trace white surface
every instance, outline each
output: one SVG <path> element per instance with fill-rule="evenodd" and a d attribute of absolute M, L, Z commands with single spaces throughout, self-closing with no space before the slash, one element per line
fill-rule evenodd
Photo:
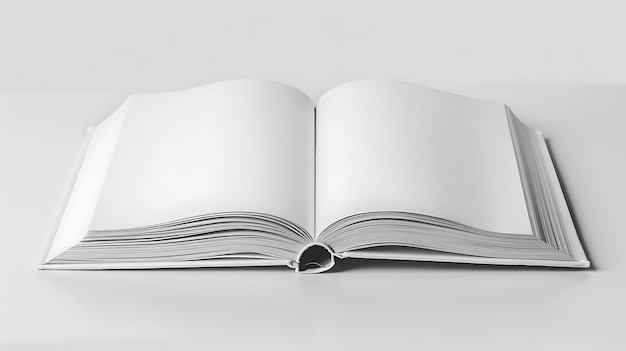
<path fill-rule="evenodd" d="M 620 1 L 432 1 L 337 2 L 251 1 L 214 2 L 196 1 L 93 1 L 40 1 L 0 2 L 0 84 L 4 90 L 41 91 L 46 94 L 2 94 L 0 106 L 0 349 L 92 350 L 185 349 L 347 349 L 416 348 L 501 350 L 503 345 L 510 349 L 624 349 L 626 341 L 623 331 L 626 283 L 626 238 L 622 230 L 625 210 L 626 86 L 564 86 L 514 85 L 521 83 L 623 83 L 626 79 L 626 46 L 621 45 L 626 26 L 622 18 L 626 4 Z M 337 262 L 337 274 L 297 275 L 287 268 L 174 270 L 129 272 L 42 272 L 34 269 L 61 204 L 86 128 L 103 120 L 122 103 L 127 93 L 180 89 L 242 76 L 278 80 L 300 88 L 316 101 L 323 92 L 341 83 L 362 78 L 399 79 L 506 103 L 526 124 L 545 132 L 594 270 L 529 269 L 417 263 Z M 81 93 L 51 94 L 67 88 Z M 110 93 L 96 93 L 105 87 Z"/>
<path fill-rule="evenodd" d="M 530 224 L 504 104 L 467 98 L 401 82 L 364 80 L 348 83 L 335 88 L 324 94 L 318 103 L 316 134 L 316 225 L 317 235 L 331 224 L 346 217 L 367 212 L 388 211 L 400 211 L 428 215 L 458 222 L 472 227 L 494 232 L 532 235 Z"/>
<path fill-rule="evenodd" d="M 81 349 L 93 342 L 123 349 L 185 347 L 198 350 L 208 345 L 267 348 L 271 345 L 304 349 L 394 345 L 410 348 L 418 338 L 420 345 L 497 349 L 499 345 L 515 343 L 521 350 L 534 345 L 553 347 L 563 342 L 577 350 L 599 345 L 626 345 L 619 321 L 626 310 L 623 296 L 626 286 L 626 237 L 621 234 L 625 169 L 622 157 L 626 144 L 622 135 L 626 125 L 626 86 L 551 87 L 547 86 L 450 87 L 455 91 L 509 103 L 518 116 L 530 125 L 543 130 L 547 138 L 594 270 L 580 271 L 473 266 L 441 264 L 337 261 L 335 273 L 301 276 L 286 268 L 216 269 L 88 272 L 38 271 L 34 268 L 54 221 L 87 126 L 108 116 L 125 97 L 114 94 L 2 94 L 0 98 L 2 167 L 1 182 L 3 225 L 0 247 L 0 302 L 0 345 L 26 348 Z"/>

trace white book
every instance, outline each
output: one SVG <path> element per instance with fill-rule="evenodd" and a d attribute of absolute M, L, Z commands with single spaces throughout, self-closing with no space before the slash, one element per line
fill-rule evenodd
<path fill-rule="evenodd" d="M 582 248 L 542 134 L 524 125 L 504 104 L 473 99 L 402 82 L 365 80 L 343 84 L 325 93 L 316 104 L 302 92 L 285 84 L 254 80 L 234 80 L 171 93 L 132 95 L 108 118 L 89 131 L 75 176 L 39 268 L 44 269 L 121 269 L 285 265 L 302 272 L 320 272 L 331 269 L 337 259 L 358 258 L 585 268 L 590 265 Z"/>

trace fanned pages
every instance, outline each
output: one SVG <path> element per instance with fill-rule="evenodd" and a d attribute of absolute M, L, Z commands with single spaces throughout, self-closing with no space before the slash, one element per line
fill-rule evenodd
<path fill-rule="evenodd" d="M 40 269 L 109 269 L 286 265 L 302 272 L 322 272 L 333 267 L 336 258 L 396 259 L 487 264 L 589 267 L 542 135 L 522 124 L 505 105 L 458 96 L 406 83 L 386 81 L 357 81 L 329 90 L 315 106 L 302 92 L 280 83 L 239 79 L 177 92 L 131 96 L 121 108 L 90 132 L 79 167 Z"/>
<path fill-rule="evenodd" d="M 504 105 L 454 95 L 410 84 L 396 82 L 360 81 L 343 85 L 327 92 L 319 101 L 317 128 L 317 167 L 316 180 L 318 196 L 316 225 L 319 232 L 339 219 L 360 213 L 391 210 L 427 215 L 450 220 L 487 231 L 520 234 L 532 234 L 505 111 Z"/>
<path fill-rule="evenodd" d="M 217 258 L 263 260 L 271 260 L 282 264 L 295 260 L 302 245 L 311 240 L 308 233 L 313 231 L 314 175 L 314 108 L 310 99 L 296 89 L 277 83 L 246 80 L 219 83 L 174 93 L 139 95 L 131 97 L 122 116 L 113 115 L 110 119 L 123 118 L 123 127 L 117 138 L 92 138 L 88 151 L 104 148 L 114 155 L 107 168 L 99 171 L 98 175 L 104 178 L 98 193 L 78 204 L 70 203 L 65 212 L 87 206 L 95 209 L 74 246 L 65 252 L 48 255 L 48 265 L 107 268 L 110 263 L 119 268 L 145 267 L 148 262 L 166 262 L 199 261 Z M 79 173 L 77 184 L 91 178 L 91 171 Z M 97 136 L 112 121 L 108 120 L 94 129 Z M 67 235 L 62 226 L 56 235 L 60 241 Z M 80 196 L 84 190 L 76 188 L 72 196 Z M 197 263 L 206 267 L 206 261 Z"/>

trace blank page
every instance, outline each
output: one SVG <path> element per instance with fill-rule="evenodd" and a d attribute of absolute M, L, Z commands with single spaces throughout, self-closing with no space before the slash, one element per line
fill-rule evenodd
<path fill-rule="evenodd" d="M 137 95 L 133 96 L 98 203 L 90 228 L 99 230 L 126 228 L 161 223 L 191 216 L 228 211 L 246 211 L 266 213 L 292 221 L 312 233 L 314 221 L 314 107 L 310 99 L 298 90 L 279 83 L 248 80 L 224 82 L 172 93 Z"/>
<path fill-rule="evenodd" d="M 316 162 L 316 230 L 318 234 L 335 221 L 354 214 L 375 211 L 401 211 L 436 216 L 488 231 L 508 233 L 532 234 L 504 105 L 459 96 L 406 83 L 383 81 L 357 81 L 334 88 L 321 97 L 317 109 Z"/>

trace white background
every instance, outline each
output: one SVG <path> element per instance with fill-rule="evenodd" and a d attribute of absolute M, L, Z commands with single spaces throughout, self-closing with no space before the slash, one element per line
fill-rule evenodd
<path fill-rule="evenodd" d="M 8 88 L 36 88 L 47 89 L 70 88 L 124 88 L 134 91 L 182 88 L 235 77 L 255 77 L 282 81 L 304 89 L 315 98 L 324 90 L 339 83 L 360 78 L 390 78 L 422 83 L 429 86 L 442 86 L 453 83 L 623 83 L 626 78 L 626 47 L 623 43 L 626 24 L 623 18 L 626 7 L 622 1 L 558 1 L 530 0 L 517 2 L 492 0 L 466 1 L 340 1 L 324 0 L 310 1 L 242 0 L 220 1 L 158 1 L 153 0 L 67 1 L 28 0 L 24 1 L 4 1 L 0 7 L 0 86 Z"/>
<path fill-rule="evenodd" d="M 626 86 L 626 82 L 625 5 L 618 1 L 526 1 L 517 3 L 497 1 L 368 2 L 360 1 L 226 1 L 222 3 L 194 1 L 41 1 L 0 2 L 0 285 L 0 349 L 40 349 L 55 350 L 112 349 L 236 348 L 257 349 L 448 348 L 453 349 L 555 349 L 624 348 L 623 317 L 626 313 L 626 256 L 623 230 L 625 179 Z M 102 120 L 131 92 L 163 91 L 242 77 L 266 78 L 294 85 L 315 99 L 334 85 L 360 78 L 398 79 L 507 103 L 524 122 L 545 132 L 594 269 L 582 271 L 409 263 L 339 262 L 335 273 L 312 276 L 297 275 L 286 269 L 232 269 L 119 272 L 41 272 L 34 269 L 60 206 L 86 127 Z"/>

